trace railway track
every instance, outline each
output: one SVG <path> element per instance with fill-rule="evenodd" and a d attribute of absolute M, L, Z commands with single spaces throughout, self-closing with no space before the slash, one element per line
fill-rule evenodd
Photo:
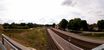
<path fill-rule="evenodd" d="M 104 42 L 102 41 L 98 41 L 90 39 L 84 37 L 80 37 L 80 36 L 75 34 L 63 31 L 56 29 L 52 28 L 51 30 L 53 31 L 58 35 L 67 41 L 68 41 L 73 44 L 79 47 L 84 49 L 85 50 L 91 50 L 91 49 L 96 47 L 102 44 L 104 44 Z"/>
<path fill-rule="evenodd" d="M 59 50 L 84 50 L 82 48 L 78 47 L 75 45 L 74 45 L 71 43 L 65 40 L 54 32 L 50 29 L 47 29 L 47 30 L 49 34 L 52 39 L 50 40 L 53 40 L 56 45 L 57 46 Z"/>

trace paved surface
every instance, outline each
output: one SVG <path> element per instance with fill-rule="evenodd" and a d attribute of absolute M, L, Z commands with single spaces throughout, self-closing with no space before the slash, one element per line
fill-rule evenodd
<path fill-rule="evenodd" d="M 48 47 L 47 45 L 47 50 L 59 50 L 55 43 L 54 42 L 52 38 L 48 32 L 47 33 L 47 39 L 48 45 L 47 43 Z"/>
<path fill-rule="evenodd" d="M 104 41 L 99 40 L 99 41 L 95 39 L 92 40 L 92 39 L 87 38 L 83 36 L 80 36 L 76 34 L 70 32 L 62 31 L 61 30 L 52 28 L 53 29 L 63 34 L 76 38 L 82 40 L 91 42 L 96 43 L 103 44 L 104 42 Z"/>
<path fill-rule="evenodd" d="M 48 29 L 48 31 L 50 35 L 54 41 L 57 45 L 60 50 L 84 50 L 70 43 L 62 38 L 52 31 L 53 30 Z"/>
<path fill-rule="evenodd" d="M 104 43 L 104 41 L 100 41 L 94 40 L 80 36 L 76 34 L 68 32 L 63 31 L 56 29 L 53 28 L 52 30 L 56 33 L 63 38 L 68 41 L 70 38 L 70 42 L 73 43 L 73 44 L 85 49 L 86 50 L 91 50 L 91 49 L 96 47 Z"/>

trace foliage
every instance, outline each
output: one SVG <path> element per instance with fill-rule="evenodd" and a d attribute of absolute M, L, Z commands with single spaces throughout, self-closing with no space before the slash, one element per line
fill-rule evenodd
<path fill-rule="evenodd" d="M 80 23 L 81 25 L 81 19 L 80 18 L 76 18 L 71 20 L 70 20 L 68 24 L 68 28 L 74 30 L 80 30 L 81 26 Z"/>
<path fill-rule="evenodd" d="M 29 23 L 26 25 L 30 28 L 33 28 L 34 26 L 34 24 L 33 23 Z"/>
<path fill-rule="evenodd" d="M 25 46 L 35 48 L 38 50 L 46 50 L 47 49 L 46 45 L 47 47 L 47 43 L 46 32 L 45 28 L 39 27 L 35 28 L 31 29 L 33 30 L 27 29 L 6 29 L 4 32 L 4 34 L 16 41 L 20 43 Z"/>
<path fill-rule="evenodd" d="M 79 18 L 74 18 L 76 19 L 71 19 L 68 24 L 68 28 L 74 30 L 80 30 L 82 27 L 83 30 L 87 30 L 88 28 L 88 26 L 86 20 L 82 20 Z"/>
<path fill-rule="evenodd" d="M 55 25 L 57 24 L 53 23 L 52 26 L 53 27 L 55 28 Z"/>
<path fill-rule="evenodd" d="M 25 23 L 22 23 L 18 24 L 13 22 L 13 23 L 10 24 L 6 23 L 3 24 L 4 29 L 26 29 L 30 28 L 44 26 L 42 25 L 30 23 L 26 23 L 28 24 Z"/>
<path fill-rule="evenodd" d="M 99 20 L 97 23 L 99 30 L 100 30 L 104 29 L 104 20 Z"/>
<path fill-rule="evenodd" d="M 86 20 L 82 20 L 81 23 L 81 28 L 84 30 L 88 30 L 88 25 Z"/>
<path fill-rule="evenodd" d="M 66 19 L 62 19 L 60 23 L 59 24 L 59 28 L 65 30 L 66 26 L 67 28 L 68 21 Z"/>

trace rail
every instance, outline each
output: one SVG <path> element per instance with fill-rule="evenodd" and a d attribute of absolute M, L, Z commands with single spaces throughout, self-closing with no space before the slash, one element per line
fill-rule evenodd
<path fill-rule="evenodd" d="M 7 50 L 30 50 L 30 49 L 18 43 L 7 36 L 3 34 L 2 35 L 2 43 L 5 47 Z"/>

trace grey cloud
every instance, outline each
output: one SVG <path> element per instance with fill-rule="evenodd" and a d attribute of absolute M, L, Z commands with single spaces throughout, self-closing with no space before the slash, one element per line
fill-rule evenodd
<path fill-rule="evenodd" d="M 76 5 L 76 1 L 75 3 L 74 0 L 65 0 L 63 3 L 63 5 L 67 5 L 74 6 Z"/>
<path fill-rule="evenodd" d="M 65 0 L 65 3 L 68 4 L 69 2 L 69 7 L 73 7 L 71 6 L 72 4 L 74 8 L 78 8 L 78 9 L 82 11 L 80 12 L 74 12 L 74 13 L 77 17 L 79 14 L 80 18 L 84 18 L 85 18 L 90 21 L 92 20 L 90 19 L 95 19 L 91 22 L 94 22 L 95 20 L 95 22 L 100 19 L 104 19 L 104 0 Z M 82 17 L 82 16 L 83 16 L 84 17 Z"/>
<path fill-rule="evenodd" d="M 5 16 L 5 12 L 6 10 L 4 2 L 4 0 L 0 0 L 0 17 L 1 17 Z"/>
<path fill-rule="evenodd" d="M 62 3 L 65 5 L 71 5 L 72 4 L 72 0 L 66 0 L 66 1 Z"/>

